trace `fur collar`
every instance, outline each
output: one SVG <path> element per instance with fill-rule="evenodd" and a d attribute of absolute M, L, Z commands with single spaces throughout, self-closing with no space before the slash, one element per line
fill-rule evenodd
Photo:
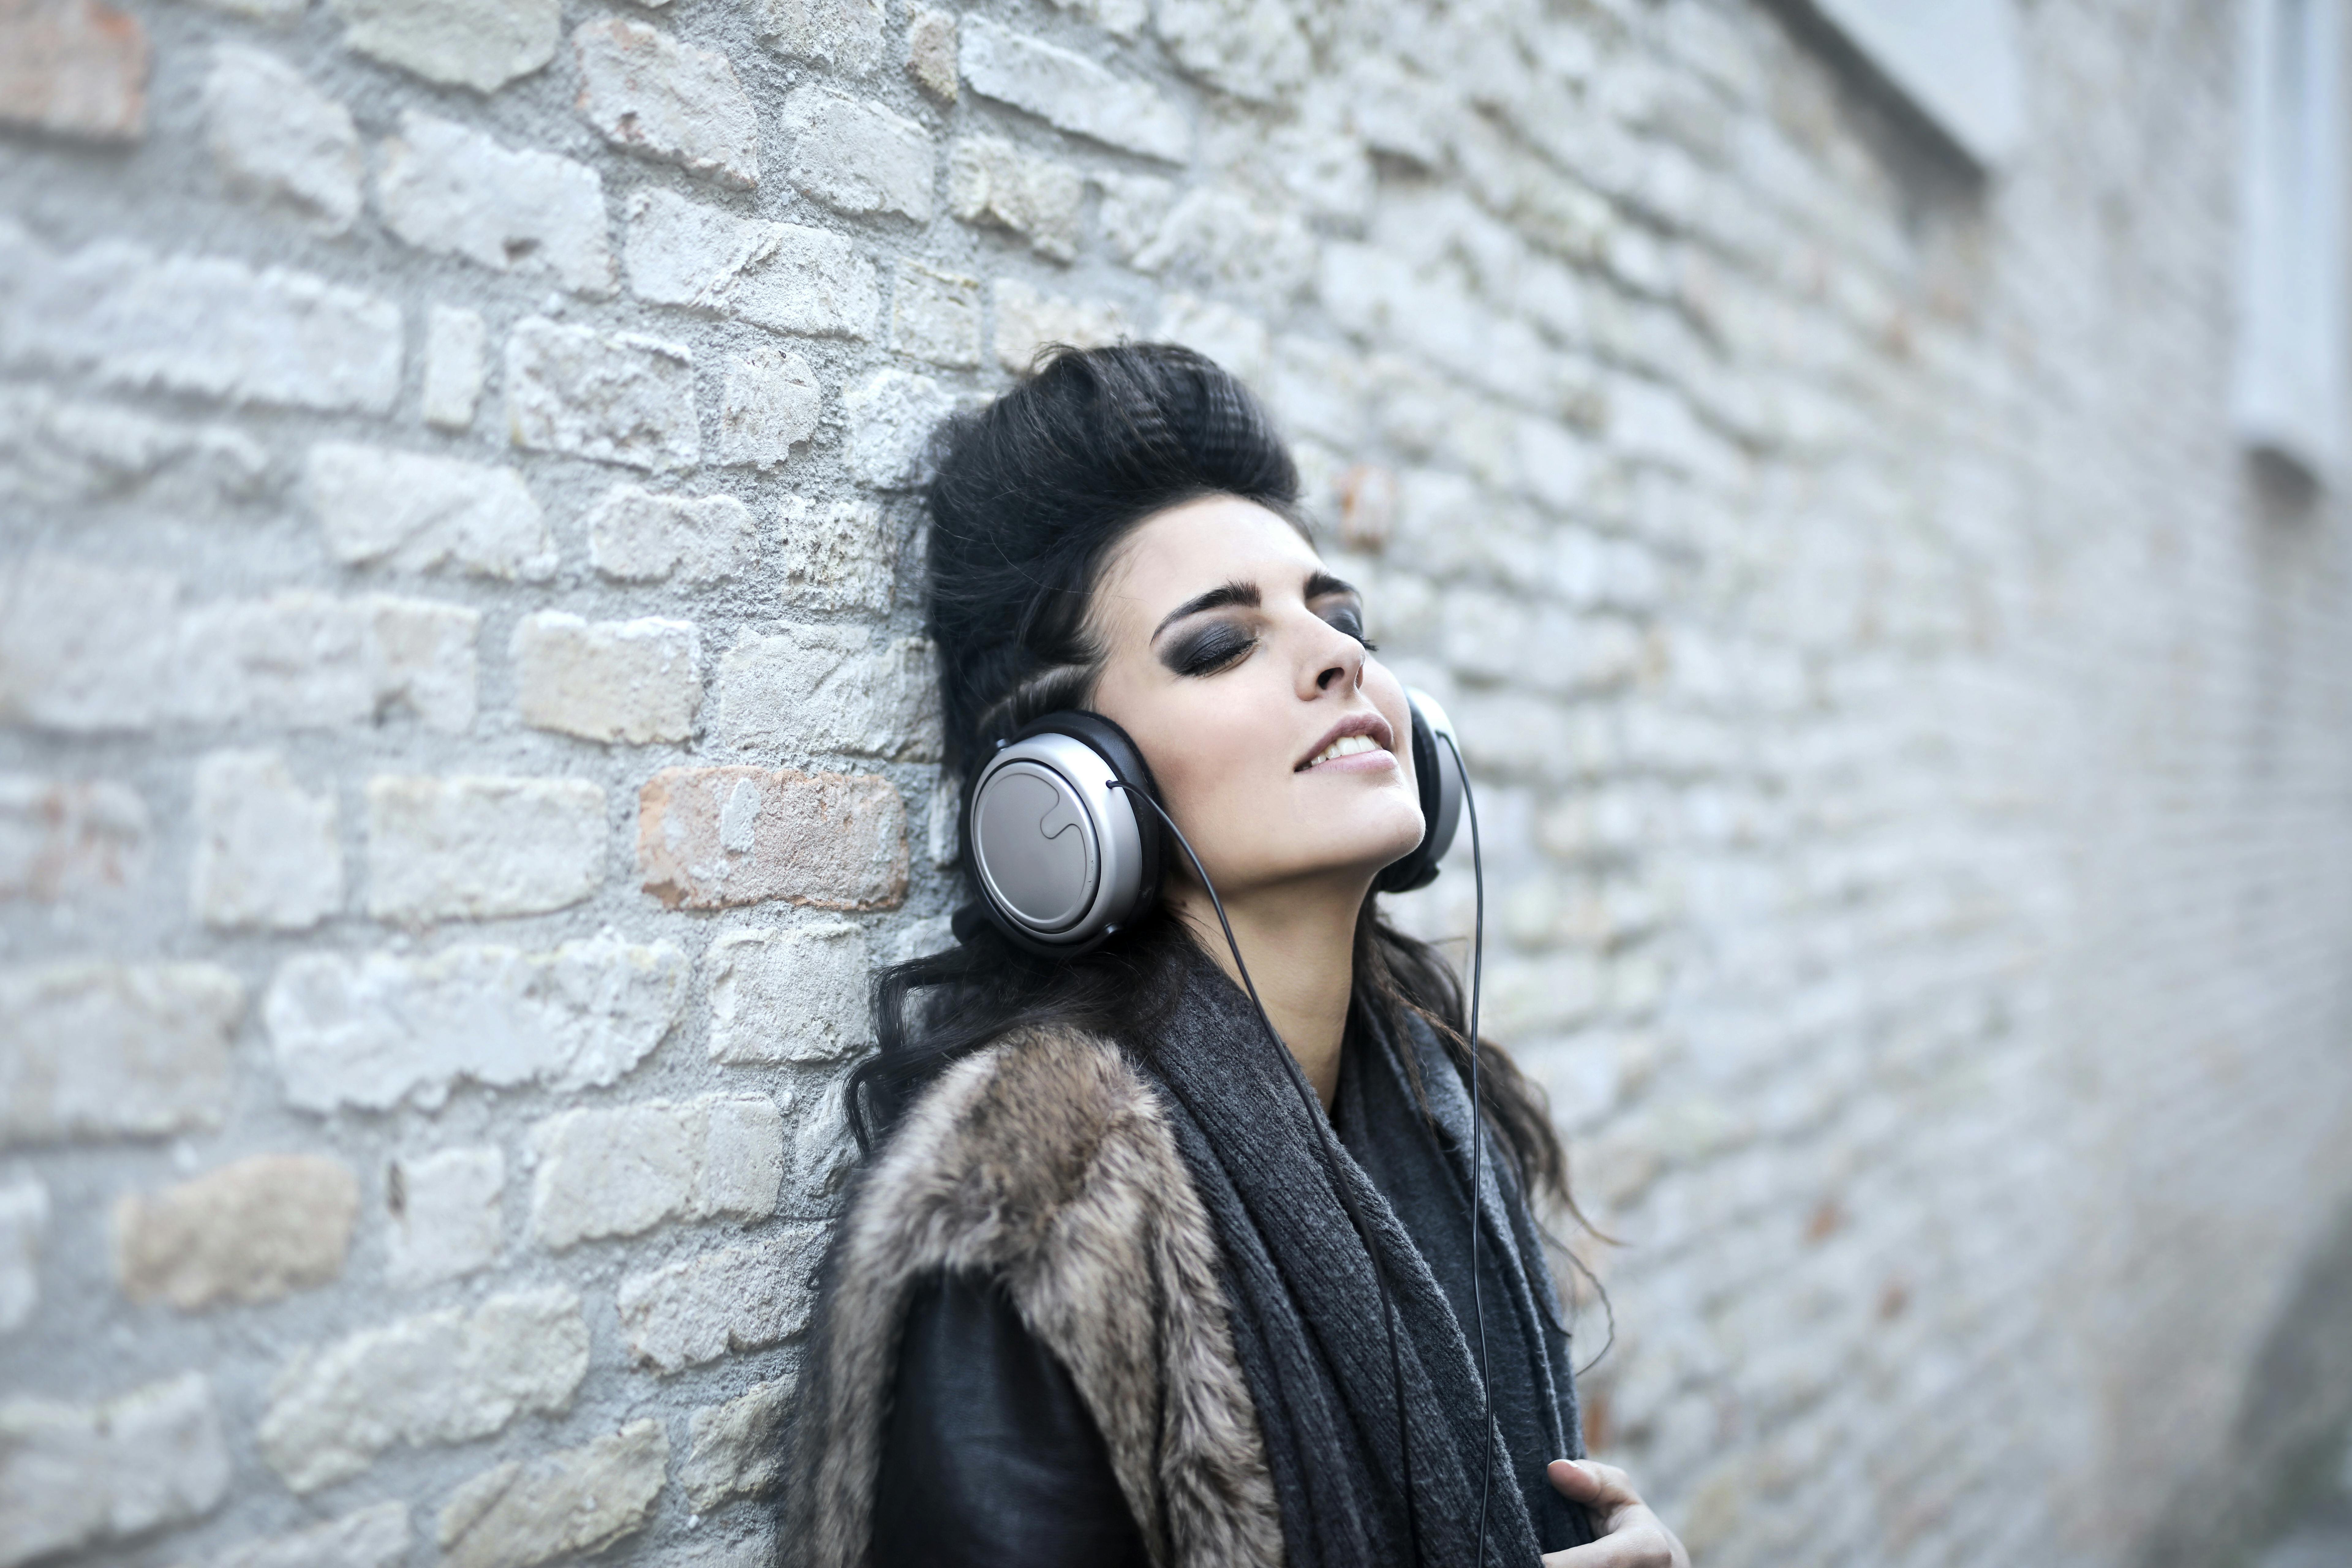
<path fill-rule="evenodd" d="M 866 1558 L 884 1411 L 908 1299 L 919 1278 L 942 1268 L 997 1276 L 1026 1325 L 1064 1363 L 1106 1439 L 1114 1470 L 1157 1566 L 1270 1568 L 1283 1559 L 1280 1525 L 1255 1409 L 1233 1345 L 1215 1239 L 1154 1090 L 1111 1043 L 1076 1031 L 1038 1029 L 1014 1035 L 950 1067 L 910 1109 L 882 1154 L 860 1178 L 835 1247 L 823 1329 L 812 1345 L 798 1408 L 800 1458 L 786 1551 L 814 1568 L 855 1568 Z"/>

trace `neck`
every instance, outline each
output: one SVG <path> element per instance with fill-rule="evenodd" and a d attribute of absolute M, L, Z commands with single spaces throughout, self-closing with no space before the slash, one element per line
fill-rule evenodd
<path fill-rule="evenodd" d="M 1225 898 L 1224 906 L 1236 942 L 1270 1021 L 1328 1111 L 1336 1094 L 1341 1047 L 1351 993 L 1354 937 L 1366 888 L 1351 881 L 1349 885 L 1281 885 Z M 1213 961 L 1238 984 L 1244 983 L 1209 898 L 1197 887 L 1187 885 L 1170 889 L 1169 905 Z"/>

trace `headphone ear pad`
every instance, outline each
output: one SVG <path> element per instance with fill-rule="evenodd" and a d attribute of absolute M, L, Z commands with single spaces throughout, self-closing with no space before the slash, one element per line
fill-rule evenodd
<path fill-rule="evenodd" d="M 964 866 L 980 898 L 970 909 L 972 920 L 987 919 L 1017 946 L 1045 957 L 1081 957 L 1158 904 L 1162 860 L 1160 818 L 1136 793 L 1157 796 L 1155 783 L 1139 748 L 1118 724 L 1096 713 L 1065 710 L 1040 716 L 1006 739 L 967 787 L 962 817 Z"/>
<path fill-rule="evenodd" d="M 1044 715 L 1021 729 L 1013 739 L 1016 741 L 1044 732 L 1064 733 L 1080 741 L 1101 755 L 1122 784 L 1145 792 L 1155 803 L 1161 799 L 1149 763 L 1131 737 L 1116 721 L 1090 710 L 1066 710 Z M 1112 917 L 1113 925 L 1124 926 L 1157 905 L 1164 864 L 1165 830 L 1158 813 L 1131 798 L 1128 791 L 1119 790 L 1118 806 L 1132 814 L 1142 855 L 1141 873 L 1133 907 Z"/>
<path fill-rule="evenodd" d="M 1417 889 L 1434 880 L 1439 872 L 1438 860 L 1451 845 L 1438 842 L 1443 794 L 1443 750 L 1418 703 L 1409 701 L 1411 720 L 1411 751 L 1423 824 L 1423 838 L 1413 850 L 1384 868 L 1375 881 L 1376 891 L 1401 892 Z"/>

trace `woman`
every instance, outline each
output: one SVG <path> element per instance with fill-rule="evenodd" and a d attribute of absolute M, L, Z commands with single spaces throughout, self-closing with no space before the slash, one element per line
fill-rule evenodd
<path fill-rule="evenodd" d="M 1200 868 L 1174 852 L 1158 908 L 1082 956 L 1039 956 L 968 908 L 953 951 L 889 971 L 877 988 L 881 1052 L 856 1078 L 853 1113 L 877 1147 L 835 1238 L 798 1403 L 784 1552 L 811 1564 L 1686 1564 L 1682 1549 L 1614 1469 L 1581 1463 L 1567 1342 L 1528 1196 L 1564 1193 L 1564 1160 L 1538 1098 L 1493 1046 L 1478 1046 L 1483 1116 L 1472 1117 L 1460 989 L 1435 953 L 1380 921 L 1373 883 L 1424 835 L 1405 691 L 1364 641 L 1358 594 L 1326 572 L 1298 523 L 1297 471 L 1258 403 L 1218 367 L 1181 348 L 1149 345 L 1054 353 L 1029 381 L 943 431 L 931 502 L 929 629 L 939 647 L 949 762 L 967 778 L 1041 714 L 1083 709 L 1123 729 Z M 1473 1121 L 1485 1143 L 1478 1248 L 1470 1229 Z"/>

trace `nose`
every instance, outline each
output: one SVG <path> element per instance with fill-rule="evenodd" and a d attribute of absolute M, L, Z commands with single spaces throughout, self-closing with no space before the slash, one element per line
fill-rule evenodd
<path fill-rule="evenodd" d="M 1366 654 L 1362 642 L 1320 622 L 1317 621 L 1328 641 L 1317 649 L 1307 667 L 1313 670 L 1312 689 L 1300 694 L 1307 698 L 1336 690 L 1343 692 L 1360 687 Z"/>

